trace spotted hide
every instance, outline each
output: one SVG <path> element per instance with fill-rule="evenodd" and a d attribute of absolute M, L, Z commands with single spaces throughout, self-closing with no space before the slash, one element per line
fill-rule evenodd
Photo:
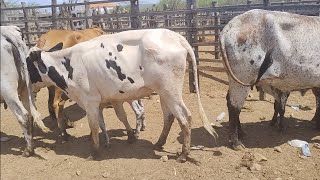
<path fill-rule="evenodd" d="M 32 129 L 33 127 L 33 120 L 44 132 L 48 131 L 48 128 L 44 126 L 44 125 L 40 118 L 40 113 L 36 109 L 34 103 L 34 99 L 31 93 L 31 84 L 30 82 L 26 64 L 26 57 L 28 49 L 22 39 L 22 36 L 19 28 L 15 26 L 1 26 L 0 33 L 1 31 L 1 82 L 1 102 L 5 102 L 9 108 L 13 113 L 16 117 L 23 130 L 23 132 L 27 145 L 23 153 L 23 156 L 29 156 L 34 153 Z"/>
<path fill-rule="evenodd" d="M 38 41 L 36 45 L 39 48 L 46 51 L 53 51 L 71 47 L 78 43 L 86 41 L 99 36 L 105 34 L 103 30 L 97 27 L 76 31 L 66 30 L 51 30 L 41 36 Z M 63 140 L 68 140 L 69 135 L 66 130 L 66 127 L 73 127 L 73 123 L 64 115 L 63 110 L 65 102 L 69 99 L 58 87 L 63 88 L 65 85 L 62 79 L 57 86 L 59 87 L 52 86 L 48 87 L 49 96 L 48 103 L 48 108 L 50 115 L 52 119 L 56 120 L 60 131 L 59 134 Z M 136 115 L 136 130 L 134 133 L 131 129 L 127 129 L 128 131 L 129 141 L 131 142 L 139 136 L 140 131 L 145 129 L 146 127 L 143 104 L 142 104 L 141 100 L 133 100 L 130 104 L 133 110 Z M 73 79 L 73 68 L 70 63 L 70 59 L 64 57 L 64 61 L 62 63 L 68 72 L 68 79 Z M 100 122 L 101 128 L 105 135 L 107 145 L 109 142 L 108 137 L 106 133 L 104 122 Z M 39 78 L 36 74 L 32 73 L 31 78 L 32 82 L 36 83 Z M 54 75 L 54 69 L 50 68 L 51 73 L 50 74 L 52 78 L 57 80 L 60 78 Z M 29 69 L 34 69 L 29 62 Z M 104 48 L 103 44 L 101 42 L 101 48 Z M 39 91 L 38 87 L 35 91 Z M 34 70 L 30 72 L 35 72 Z"/>
<path fill-rule="evenodd" d="M 214 137 L 216 134 L 206 116 L 201 103 L 198 87 L 196 61 L 193 50 L 184 37 L 172 31 L 165 29 L 154 29 L 152 30 L 141 30 L 127 31 L 111 35 L 104 35 L 63 50 L 54 52 L 43 52 L 33 49 L 30 53 L 29 59 L 36 66 L 43 81 L 53 85 L 59 86 L 70 98 L 78 103 L 87 113 L 90 128 L 92 133 L 93 147 L 92 158 L 97 157 L 99 148 L 98 123 L 98 118 L 103 119 L 100 107 L 107 102 L 112 102 L 120 120 L 129 126 L 124 109 L 121 102 L 129 101 L 150 95 L 154 90 L 160 97 L 161 105 L 164 116 L 164 127 L 159 139 L 155 146 L 160 149 L 165 143 L 175 116 L 181 126 L 183 138 L 182 154 L 178 158 L 179 161 L 185 161 L 190 151 L 191 126 L 191 114 L 185 105 L 182 98 L 182 92 L 184 76 L 186 68 L 187 56 L 191 57 L 196 81 L 195 81 L 199 111 L 205 127 Z M 63 64 L 66 58 L 70 60 L 70 64 L 73 68 L 73 79 L 68 78 L 69 73 L 66 69 Z M 47 68 L 45 72 L 41 72 L 40 67 L 43 62 Z M 65 84 L 68 86 L 60 86 L 60 84 Z"/>
<path fill-rule="evenodd" d="M 221 33 L 220 39 L 224 65 L 229 76 L 229 88 L 227 98 L 227 104 L 229 113 L 230 133 L 230 138 L 235 149 L 244 149 L 243 144 L 239 141 L 238 137 L 243 135 L 240 124 L 239 115 L 248 93 L 250 86 L 256 85 L 275 97 L 276 101 L 280 104 L 279 108 L 280 118 L 283 118 L 286 96 L 284 95 L 296 90 L 317 89 L 320 87 L 320 23 L 320 17 L 311 17 L 281 12 L 260 10 L 251 10 L 236 17 L 228 23 Z M 315 116 L 319 125 L 320 117 L 319 108 Z"/>

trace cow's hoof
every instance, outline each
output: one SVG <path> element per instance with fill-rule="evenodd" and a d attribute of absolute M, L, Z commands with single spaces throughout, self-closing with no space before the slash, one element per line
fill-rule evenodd
<path fill-rule="evenodd" d="M 132 131 L 133 132 L 128 132 L 128 138 L 127 142 L 130 144 L 134 143 L 137 139 L 134 132 Z"/>
<path fill-rule="evenodd" d="M 91 154 L 86 160 L 90 161 L 94 161 L 101 160 L 101 156 L 99 152 L 97 151 L 93 151 Z"/>
<path fill-rule="evenodd" d="M 277 121 L 275 120 L 270 120 L 272 121 L 268 124 L 273 127 L 276 126 Z"/>
<path fill-rule="evenodd" d="M 22 154 L 23 157 L 29 157 L 33 155 L 34 154 L 34 150 L 30 150 L 27 148 L 25 148 Z"/>
<path fill-rule="evenodd" d="M 111 147 L 110 143 L 105 143 L 105 148 L 108 149 Z"/>
<path fill-rule="evenodd" d="M 158 143 L 154 144 L 154 148 L 153 146 L 154 150 L 160 151 L 163 150 L 163 146 Z"/>
<path fill-rule="evenodd" d="M 69 128 L 74 128 L 75 127 L 75 123 L 69 120 L 67 120 L 66 122 L 66 126 L 67 130 Z"/>
<path fill-rule="evenodd" d="M 141 133 L 135 133 L 134 135 L 136 139 L 139 139 L 139 134 Z"/>
<path fill-rule="evenodd" d="M 146 126 L 144 124 L 140 129 L 140 131 L 145 131 L 146 130 Z"/>
<path fill-rule="evenodd" d="M 233 144 L 232 147 L 235 151 L 242 151 L 246 148 L 245 147 L 242 143 L 237 143 L 239 144 Z"/>
<path fill-rule="evenodd" d="M 185 163 L 187 160 L 187 155 L 183 154 L 181 154 L 177 159 L 176 161 L 180 163 Z"/>

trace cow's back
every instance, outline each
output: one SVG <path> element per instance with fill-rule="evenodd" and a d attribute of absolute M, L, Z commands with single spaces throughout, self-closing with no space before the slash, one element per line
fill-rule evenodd
<path fill-rule="evenodd" d="M 88 28 L 90 29 L 78 30 L 80 31 L 62 30 L 51 30 L 41 36 L 38 41 L 36 46 L 46 51 L 50 49 L 56 45 L 57 44 L 61 42 L 63 43 L 63 48 L 66 48 L 71 47 L 81 42 L 87 41 L 91 39 L 99 36 L 105 33 L 99 28 Z"/>
<path fill-rule="evenodd" d="M 268 68 L 259 81 L 261 83 L 270 84 L 285 91 L 292 89 L 299 89 L 303 87 L 320 86 L 320 30 L 320 18 L 304 16 L 280 12 L 276 12 L 261 10 L 252 10 L 238 16 L 231 20 L 221 33 L 221 40 L 223 48 L 225 48 L 227 59 L 232 68 L 232 72 L 243 82 L 250 83 L 257 81 L 257 77 L 267 52 L 271 52 L 272 65 Z"/>

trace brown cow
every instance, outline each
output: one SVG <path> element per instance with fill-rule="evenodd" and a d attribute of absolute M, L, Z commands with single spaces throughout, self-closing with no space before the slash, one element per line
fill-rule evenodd
<path fill-rule="evenodd" d="M 63 48 L 67 48 L 71 47 L 76 44 L 86 41 L 104 34 L 106 33 L 99 27 L 93 27 L 88 29 L 74 31 L 70 30 L 51 30 L 41 36 L 38 41 L 36 45 L 37 47 L 42 49 L 46 51 L 50 50 L 51 48 L 62 42 L 63 44 Z M 69 98 L 58 88 L 54 86 L 50 86 L 52 87 L 48 87 L 49 97 L 48 101 L 48 105 L 49 113 L 52 118 L 57 120 L 60 133 L 59 133 L 65 141 L 70 136 L 66 131 L 66 126 L 73 127 L 73 123 L 69 121 L 64 121 L 64 119 L 68 119 L 63 117 L 63 108 L 65 103 Z M 140 130 L 144 130 L 146 126 L 144 120 L 144 112 L 143 105 L 139 99 L 138 101 L 134 101 L 130 104 L 136 115 L 137 121 L 136 136 L 140 135 L 139 134 Z"/>

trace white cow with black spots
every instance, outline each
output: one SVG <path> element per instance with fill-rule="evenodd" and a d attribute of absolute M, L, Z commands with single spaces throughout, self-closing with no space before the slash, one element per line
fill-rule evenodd
<path fill-rule="evenodd" d="M 111 35 L 104 35 L 76 45 L 70 48 L 54 52 L 44 52 L 39 50 L 33 49 L 30 53 L 28 61 L 33 62 L 39 73 L 43 82 L 49 85 L 55 85 L 63 90 L 70 98 L 78 103 L 87 112 L 89 124 L 92 133 L 93 147 L 92 158 L 96 158 L 98 154 L 99 144 L 99 137 L 98 135 L 99 121 L 103 123 L 102 108 L 105 102 L 111 102 L 117 111 L 116 113 L 121 121 L 125 123 L 128 131 L 132 130 L 127 121 L 127 117 L 122 105 L 124 101 L 130 101 L 148 96 L 154 91 L 159 94 L 164 118 L 164 127 L 159 139 L 155 146 L 160 149 L 165 143 L 175 116 L 178 121 L 182 130 L 183 138 L 182 154 L 178 158 L 179 161 L 185 161 L 190 151 L 191 125 L 191 114 L 185 105 L 182 98 L 182 92 L 187 56 L 191 57 L 195 77 L 195 81 L 199 111 L 205 127 L 215 137 L 216 133 L 207 119 L 200 100 L 200 96 L 198 87 L 196 61 L 193 50 L 184 37 L 172 31 L 165 29 L 154 29 L 152 30 L 141 30 L 127 31 Z"/>
<path fill-rule="evenodd" d="M 221 33 L 220 39 L 224 65 L 229 76 L 229 88 L 227 98 L 227 104 L 229 113 L 230 131 L 230 136 L 233 146 L 236 150 L 243 149 L 244 145 L 239 141 L 238 137 L 243 135 L 240 124 L 239 115 L 251 86 L 256 85 L 275 97 L 277 109 L 280 115 L 280 123 L 283 122 L 283 117 L 285 109 L 286 98 L 285 94 L 298 90 L 313 89 L 319 92 L 320 84 L 320 18 L 299 15 L 282 12 L 259 10 L 251 10 L 236 17 L 227 24 Z M 315 117 L 318 127 L 320 127 L 320 114 L 318 105 Z M 319 104 L 319 97 L 316 102 Z"/>
<path fill-rule="evenodd" d="M 29 156 L 34 153 L 34 149 L 32 139 L 32 134 L 33 120 L 43 131 L 47 132 L 49 129 L 45 127 L 41 119 L 40 120 L 40 115 L 36 109 L 34 103 L 34 99 L 31 93 L 31 84 L 29 80 L 29 75 L 27 69 L 26 62 L 26 58 L 28 50 L 25 44 L 22 39 L 22 35 L 19 28 L 15 26 L 1 26 L 0 32 L 1 32 L 1 91 L 1 102 L 5 103 L 14 114 L 16 117 L 23 130 L 23 132 L 27 145 L 23 153 L 23 156 Z"/>

